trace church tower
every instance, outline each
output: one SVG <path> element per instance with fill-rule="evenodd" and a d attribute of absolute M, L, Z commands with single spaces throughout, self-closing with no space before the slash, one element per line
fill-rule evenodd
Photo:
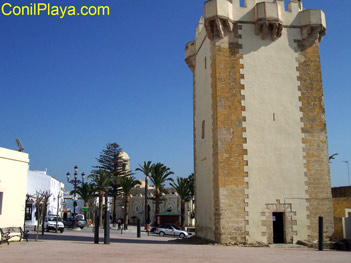
<path fill-rule="evenodd" d="M 316 240 L 318 236 L 318 216 L 324 216 L 325 237 L 333 234 L 333 223 L 326 127 L 319 49 L 319 44 L 326 31 L 325 15 L 320 9 L 304 10 L 301 1 L 291 0 L 286 11 L 284 0 L 246 0 L 243 6 L 240 0 L 210 0 L 204 3 L 204 18 L 201 18 L 196 29 L 196 40 L 186 44 L 185 59 L 193 73 L 194 105 L 194 146 L 196 209 L 196 230 L 198 236 L 221 243 L 240 242 L 294 243 L 298 240 Z"/>

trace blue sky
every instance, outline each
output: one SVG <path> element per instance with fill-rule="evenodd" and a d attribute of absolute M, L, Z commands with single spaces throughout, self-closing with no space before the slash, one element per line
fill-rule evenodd
<path fill-rule="evenodd" d="M 48 168 L 48 173 L 64 181 L 66 172 L 72 172 L 75 164 L 79 165 L 79 172 L 88 173 L 96 163 L 95 159 L 106 143 L 117 142 L 130 155 L 132 169 L 145 160 L 164 163 L 174 171 L 176 176 L 186 176 L 193 171 L 192 118 L 192 74 L 184 62 L 184 44 L 194 38 L 194 32 L 197 22 L 203 11 L 203 0 L 193 0 L 167 1 L 163 0 L 141 1 L 103 1 L 71 0 L 63 3 L 82 5 L 108 4 L 112 10 L 110 16 L 84 17 L 80 16 L 60 18 L 51 16 L 39 16 L 7 17 L 0 15 L 0 78 L 1 82 L 0 111 L 0 147 L 16 149 L 15 138 L 20 138 L 26 151 L 30 154 L 30 169 L 44 170 Z M 342 160 L 351 160 L 350 125 L 350 98 L 349 63 L 351 56 L 348 48 L 350 37 L 347 19 L 351 5 L 350 1 L 324 1 L 310 0 L 304 4 L 305 8 L 323 9 L 327 17 L 327 35 L 321 43 L 321 56 L 330 154 L 340 153 L 331 165 L 332 185 L 347 185 L 347 169 Z M 17 4 L 29 3 L 37 1 L 6 1 Z M 54 4 L 64 1 L 46 1 Z"/>

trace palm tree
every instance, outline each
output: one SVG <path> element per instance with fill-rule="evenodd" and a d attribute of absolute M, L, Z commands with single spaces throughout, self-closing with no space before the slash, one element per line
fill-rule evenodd
<path fill-rule="evenodd" d="M 129 209 L 128 209 L 130 198 L 130 193 L 133 188 L 137 185 L 140 185 L 140 181 L 135 179 L 133 176 L 127 176 L 125 177 L 121 177 L 119 180 L 119 184 L 121 187 L 125 197 L 125 200 L 124 204 L 125 208 L 124 219 L 124 224 L 125 229 L 127 229 L 128 223 L 128 217 Z"/>
<path fill-rule="evenodd" d="M 78 186 L 77 189 L 76 193 L 83 199 L 84 203 L 84 207 L 89 207 L 89 201 L 95 197 L 95 189 L 93 184 L 91 183 L 85 182 L 80 185 L 82 186 Z M 87 223 L 87 212 L 84 212 L 85 216 L 85 220 Z M 72 195 L 74 191 L 70 191 L 72 192 L 70 194 Z"/>
<path fill-rule="evenodd" d="M 337 154 L 339 153 L 334 153 L 333 155 L 329 156 L 329 162 L 332 162 L 330 161 L 335 159 L 335 156 L 339 155 Z"/>
<path fill-rule="evenodd" d="M 173 182 L 175 181 L 172 179 L 170 185 L 175 188 L 181 200 L 181 227 L 184 231 L 185 229 L 185 203 L 191 200 L 191 187 L 188 178 L 183 178 L 177 177 L 177 182 Z"/>
<path fill-rule="evenodd" d="M 103 207 L 102 205 L 103 201 L 104 193 L 109 186 L 111 181 L 111 179 L 110 174 L 101 169 L 100 169 L 96 171 L 95 171 L 90 175 L 87 177 L 92 179 L 92 182 L 94 186 L 95 191 L 99 192 L 98 193 L 99 201 L 99 226 L 102 227 L 102 213 Z"/>
<path fill-rule="evenodd" d="M 145 224 L 148 224 L 150 221 L 149 215 L 147 207 L 147 203 L 148 199 L 147 200 L 148 192 L 148 179 L 151 173 L 151 172 L 153 165 L 151 161 L 145 162 L 145 160 L 143 165 L 140 165 L 139 163 L 139 168 L 136 168 L 136 171 L 141 171 L 145 176 L 145 195 L 144 214 L 144 220 Z"/>
<path fill-rule="evenodd" d="M 155 187 L 155 200 L 156 198 L 155 207 L 155 212 L 156 216 L 159 214 L 160 210 L 159 206 L 160 202 L 161 191 L 160 190 L 165 187 L 164 186 L 165 182 L 170 180 L 172 179 L 168 177 L 173 174 L 174 174 L 168 167 L 161 163 L 158 163 L 152 166 L 150 180 L 151 180 Z M 159 224 L 159 220 L 157 216 L 157 224 Z"/>

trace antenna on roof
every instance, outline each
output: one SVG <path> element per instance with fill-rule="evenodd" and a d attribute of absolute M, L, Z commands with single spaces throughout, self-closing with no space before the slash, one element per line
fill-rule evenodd
<path fill-rule="evenodd" d="M 19 138 L 16 138 L 16 142 L 18 147 L 18 151 L 21 152 L 24 150 L 23 146 Z"/>

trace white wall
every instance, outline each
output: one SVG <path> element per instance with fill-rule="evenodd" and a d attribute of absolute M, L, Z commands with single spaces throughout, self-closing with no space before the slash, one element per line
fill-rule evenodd
<path fill-rule="evenodd" d="M 285 28 L 281 37 L 274 42 L 268 37 L 265 41 L 254 33 L 254 25 L 242 24 L 241 38 L 244 69 L 242 71 L 244 78 L 242 82 L 245 86 L 245 99 L 246 113 L 247 159 L 249 164 L 248 168 L 249 198 L 248 202 L 249 222 L 248 230 L 250 234 L 250 239 L 266 242 L 266 237 L 260 236 L 265 230 L 261 223 L 261 214 L 264 210 L 266 204 L 275 203 L 278 198 L 281 202 L 292 203 L 292 209 L 298 213 L 293 220 L 297 220 L 297 225 L 293 229 L 299 234 L 294 241 L 301 240 L 307 240 L 308 231 L 307 227 L 306 194 L 307 189 L 305 184 L 302 136 L 301 129 L 302 128 L 300 107 L 298 86 L 297 57 L 295 40 L 300 38 L 300 29 Z"/>
<path fill-rule="evenodd" d="M 28 171 L 27 194 L 31 195 L 31 199 L 35 201 L 35 196 L 37 191 L 49 191 L 51 194 L 48 204 L 47 209 L 47 214 L 52 214 L 57 215 L 57 198 L 59 193 L 63 196 L 62 188 L 64 188 L 64 184 L 52 176 L 48 175 L 46 171 Z M 26 225 L 28 227 L 37 225 L 35 204 L 32 205 L 32 220 L 26 220 Z M 62 201 L 60 203 L 59 210 L 61 209 L 61 205 Z"/>
<path fill-rule="evenodd" d="M 211 61 L 210 42 L 208 38 L 203 41 L 206 34 L 204 27 L 200 32 L 200 36 L 196 39 L 197 56 L 196 56 L 195 79 L 195 117 L 196 139 L 196 146 L 195 150 L 196 154 L 196 181 L 195 185 L 196 189 L 196 200 L 199 200 L 196 204 L 196 225 L 198 233 L 205 238 L 214 239 L 214 224 L 213 181 L 213 162 L 212 117 L 212 103 L 211 72 Z M 205 138 L 202 138 L 202 123 L 205 119 Z M 205 69 L 205 56 L 207 65 Z M 206 231 L 201 231 L 202 228 Z"/>
<path fill-rule="evenodd" d="M 28 154 L 3 148 L 0 147 L 0 190 L 3 194 L 2 203 L 2 207 L 0 217 L 0 228 L 5 227 L 23 227 L 24 221 L 24 211 L 26 196 L 26 190 L 28 166 L 29 161 Z"/>

